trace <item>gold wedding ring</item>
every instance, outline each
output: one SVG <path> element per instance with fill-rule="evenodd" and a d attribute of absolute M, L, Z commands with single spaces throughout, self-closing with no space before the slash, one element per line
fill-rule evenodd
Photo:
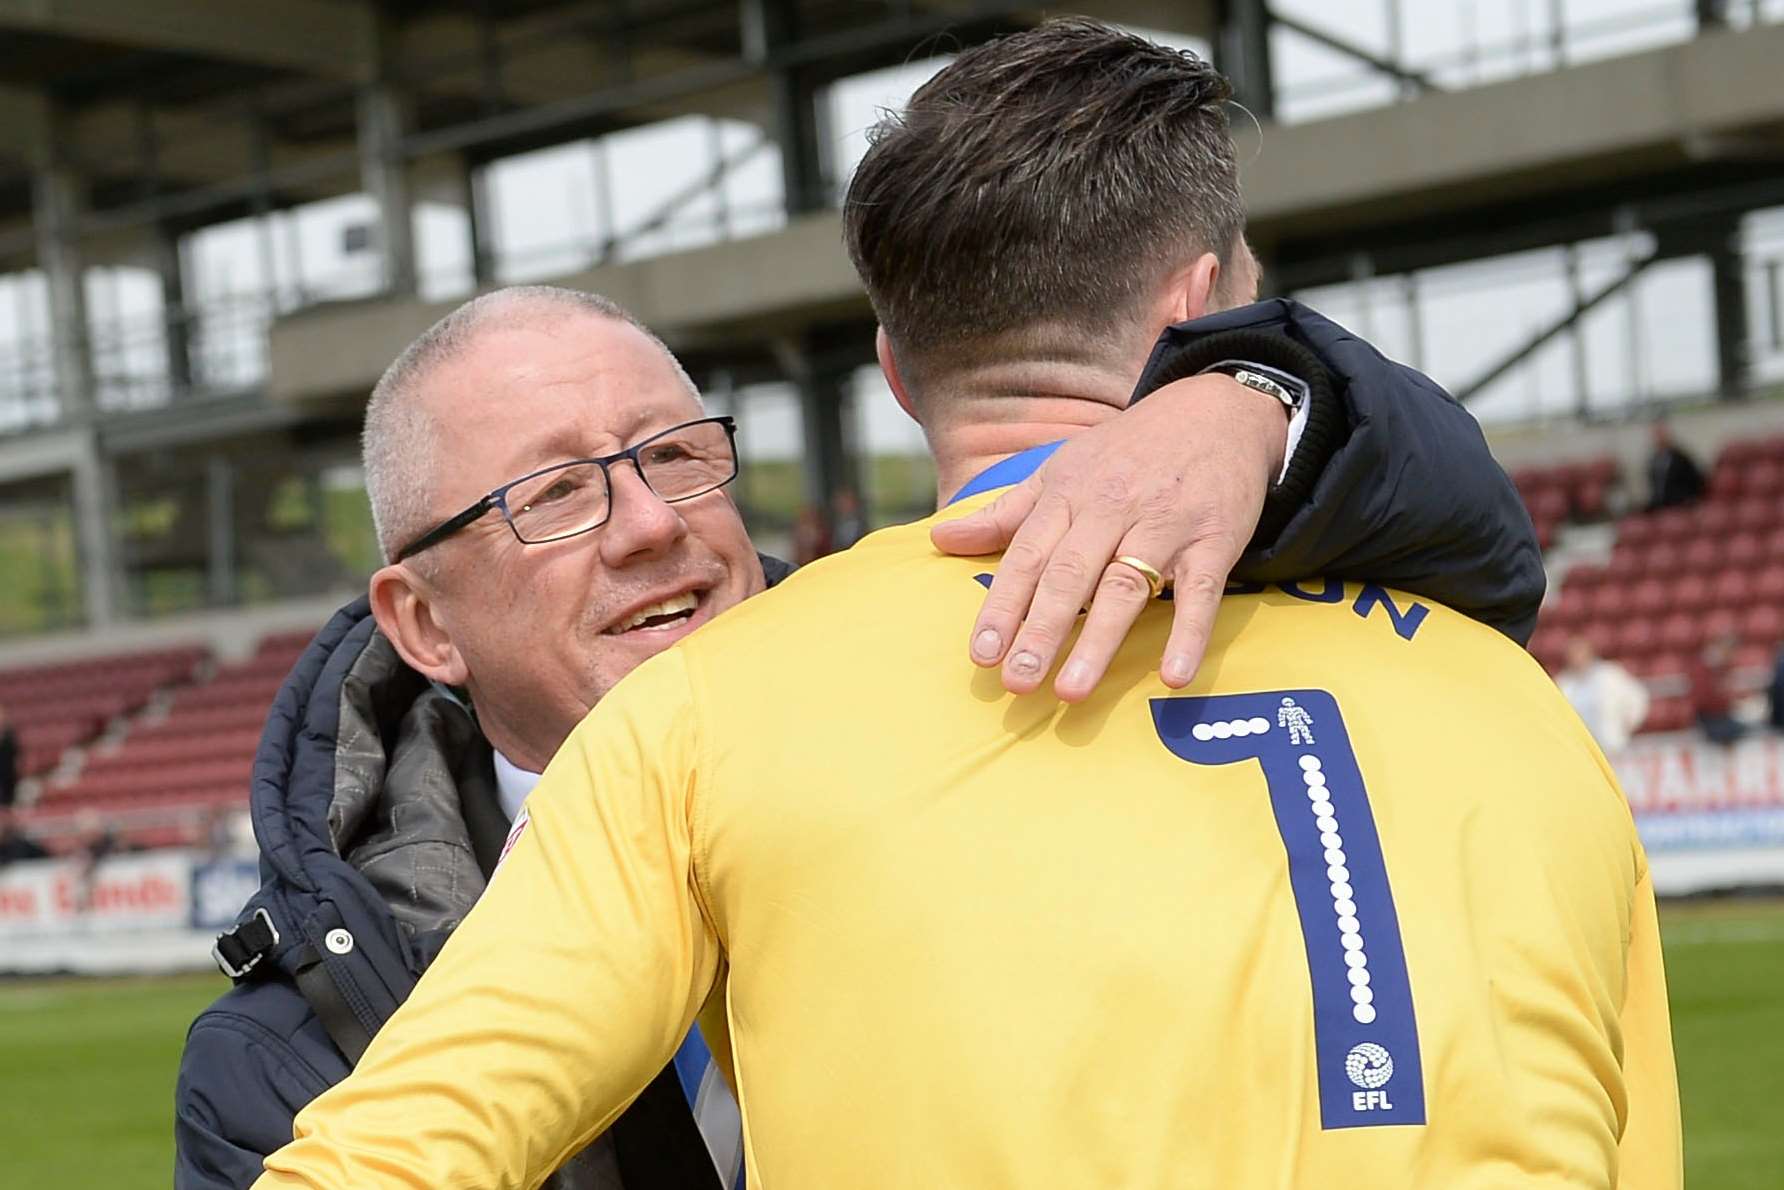
<path fill-rule="evenodd" d="M 1150 599 L 1157 599 L 1166 588 L 1167 583 L 1163 575 L 1152 566 L 1143 560 L 1129 555 L 1121 555 L 1114 558 L 1113 562 L 1127 566 L 1139 573 L 1148 583 Z"/>

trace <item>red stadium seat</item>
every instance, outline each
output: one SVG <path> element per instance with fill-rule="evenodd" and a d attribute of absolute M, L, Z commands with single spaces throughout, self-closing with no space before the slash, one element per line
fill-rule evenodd
<path fill-rule="evenodd" d="M 1644 571 L 1649 544 L 1626 544 L 1619 541 L 1601 577 L 1606 584 L 1622 585 L 1631 583 L 1641 576 Z"/>
<path fill-rule="evenodd" d="M 1710 501 L 1719 506 L 1738 497 L 1743 489 L 1742 464 L 1737 460 L 1724 460 L 1716 465 L 1709 477 L 1707 488 Z"/>
<path fill-rule="evenodd" d="M 1619 620 L 1628 613 L 1630 605 L 1629 588 L 1617 583 L 1607 583 L 1591 592 L 1587 600 L 1591 620 L 1602 622 Z"/>
<path fill-rule="evenodd" d="M 1693 721 L 1693 715 L 1690 700 L 1683 697 L 1654 698 L 1650 704 L 1648 715 L 1639 729 L 1641 733 L 1678 731 L 1690 726 Z"/>
<path fill-rule="evenodd" d="M 1666 601 L 1670 608 L 1685 611 L 1696 611 L 1710 606 L 1712 589 L 1710 579 L 1696 567 L 1668 585 Z"/>
<path fill-rule="evenodd" d="M 1643 617 L 1629 620 L 1617 628 L 1612 649 L 1608 655 L 1625 661 L 1643 657 L 1658 649 L 1659 641 L 1652 620 Z"/>
<path fill-rule="evenodd" d="M 1784 564 L 1775 564 L 1766 567 L 1758 572 L 1753 583 L 1752 598 L 1757 603 L 1777 607 L 1784 606 Z"/>
<path fill-rule="evenodd" d="M 1534 520 L 1554 522 L 1564 519 L 1569 512 L 1569 500 L 1565 491 L 1557 487 L 1547 487 L 1531 491 L 1525 498 L 1525 502 Z"/>
<path fill-rule="evenodd" d="M 1571 587 L 1564 587 L 1561 595 L 1543 606 L 1539 623 L 1563 630 L 1570 629 L 1585 621 L 1590 615 L 1590 600 L 1585 592 Z"/>
<path fill-rule="evenodd" d="M 1757 565 L 1763 557 L 1763 547 L 1759 536 L 1751 532 L 1738 532 L 1725 537 L 1722 565 L 1730 569 L 1745 569 Z"/>
<path fill-rule="evenodd" d="M 1775 497 L 1780 491 L 1784 491 L 1784 464 L 1767 458 L 1753 461 L 1742 472 L 1743 490 L 1749 497 Z"/>
<path fill-rule="evenodd" d="M 1673 613 L 1662 621 L 1659 631 L 1659 647 L 1668 651 L 1684 653 L 1694 653 L 1702 643 L 1702 623 L 1700 619 L 1685 613 Z"/>
<path fill-rule="evenodd" d="M 1768 677 L 1775 662 L 1776 650 L 1764 644 L 1743 644 L 1734 652 L 1729 665 L 1730 670 L 1737 673 L 1744 671 Z"/>
<path fill-rule="evenodd" d="M 1772 500 L 1754 497 L 1750 495 L 1734 506 L 1734 528 L 1738 531 L 1761 533 L 1767 532 L 1778 524 L 1775 505 Z"/>
<path fill-rule="evenodd" d="M 1669 652 L 1660 652 L 1648 657 L 1645 676 L 1651 680 L 1664 681 L 1682 680 L 1690 668 L 1689 658 L 1681 654 Z"/>
<path fill-rule="evenodd" d="M 1592 645 L 1594 650 L 1601 655 L 1609 656 L 1614 652 L 1617 642 L 1618 629 L 1614 624 L 1603 621 L 1597 621 L 1587 625 L 1581 632 Z"/>
<path fill-rule="evenodd" d="M 1608 512 L 1608 484 L 1597 480 L 1587 479 L 1577 484 L 1573 490 L 1573 513 L 1576 518 L 1583 521 L 1598 521 L 1604 519 Z"/>
<path fill-rule="evenodd" d="M 1656 539 L 1664 541 L 1681 541 L 1692 536 L 1695 520 L 1694 509 L 1688 508 L 1668 508 L 1652 515 L 1654 523 L 1653 534 Z"/>
<path fill-rule="evenodd" d="M 1521 494 L 1528 494 L 1537 492 L 1555 485 L 1555 476 L 1549 468 L 1533 466 L 1518 468 L 1510 473 L 1511 480 Z"/>
<path fill-rule="evenodd" d="M 1672 578 L 1682 569 L 1683 547 L 1664 541 L 1650 546 L 1643 558 L 1642 573 L 1650 577 L 1661 578 Z"/>
<path fill-rule="evenodd" d="M 1691 573 L 1707 574 L 1717 569 L 1722 560 L 1722 534 L 1700 537 L 1688 542 L 1681 554 L 1682 570 Z"/>
<path fill-rule="evenodd" d="M 265 708 L 253 705 L 182 710 L 177 707 L 159 722 L 140 724 L 133 729 L 130 738 L 140 740 L 229 732 L 244 729 L 258 731 L 265 719 Z"/>
<path fill-rule="evenodd" d="M 1784 611 L 1777 606 L 1761 605 L 1749 609 L 1741 618 L 1741 632 L 1743 640 L 1750 645 L 1775 646 L 1784 636 Z"/>
<path fill-rule="evenodd" d="M 1539 628 L 1530 641 L 1529 650 L 1534 658 L 1551 674 L 1557 672 L 1564 662 L 1566 645 L 1569 634 L 1560 630 L 1545 628 Z"/>
<path fill-rule="evenodd" d="M 1601 583 L 1606 578 L 1606 567 L 1599 565 L 1583 563 L 1569 567 L 1564 580 L 1564 589 L 1570 591 L 1583 591 L 1591 589 Z"/>
<path fill-rule="evenodd" d="M 1733 508 L 1727 503 L 1708 502 L 1698 505 L 1695 510 L 1696 533 L 1700 535 L 1699 540 L 1724 536 L 1732 530 L 1734 518 Z"/>
<path fill-rule="evenodd" d="M 1657 537 L 1655 517 L 1647 514 L 1637 514 L 1625 518 L 1617 524 L 1616 546 L 1620 549 L 1626 546 L 1639 546 L 1647 544 Z"/>
<path fill-rule="evenodd" d="M 1717 607 L 1737 608 L 1747 605 L 1752 599 L 1752 580 L 1744 571 L 1725 571 L 1716 577 L 1712 584 L 1711 603 Z"/>
<path fill-rule="evenodd" d="M 1658 578 L 1648 578 L 1637 584 L 1630 593 L 1630 609 L 1640 616 L 1656 616 L 1668 610 L 1669 596 L 1669 585 Z"/>
<path fill-rule="evenodd" d="M 1738 633 L 1740 629 L 1742 610 L 1731 607 L 1720 607 L 1702 616 L 1702 639 L 1711 640 Z"/>

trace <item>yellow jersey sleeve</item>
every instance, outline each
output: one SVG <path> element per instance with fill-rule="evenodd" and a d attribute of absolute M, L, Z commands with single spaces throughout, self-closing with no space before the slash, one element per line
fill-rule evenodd
<path fill-rule="evenodd" d="M 1644 863 L 1642 876 L 1634 891 L 1627 963 L 1626 993 L 1620 1019 L 1623 1036 L 1625 1086 L 1628 1098 L 1627 1117 L 1619 1145 L 1619 1190 L 1677 1190 L 1683 1183 L 1681 1120 L 1666 987 L 1653 889 Z"/>
<path fill-rule="evenodd" d="M 637 670 L 574 731 L 529 799 L 509 852 L 477 905 L 347 1080 L 318 1098 L 296 1118 L 294 1142 L 268 1158 L 260 1187 L 533 1187 L 609 1125 L 670 1059 L 714 985 L 720 963 L 720 945 L 695 892 L 688 813 L 698 767 L 697 724 L 681 655 L 671 650 Z"/>

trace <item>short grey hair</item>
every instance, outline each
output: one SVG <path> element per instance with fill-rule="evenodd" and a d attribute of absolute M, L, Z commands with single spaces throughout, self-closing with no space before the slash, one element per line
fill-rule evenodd
<path fill-rule="evenodd" d="M 385 562 L 393 561 L 397 551 L 431 526 L 429 477 L 437 466 L 437 426 L 423 396 L 425 385 L 440 367 L 462 357 L 484 332 L 507 327 L 539 314 L 586 314 L 618 320 L 639 330 L 662 350 L 691 395 L 699 402 L 699 392 L 686 371 L 664 342 L 621 305 L 599 294 L 546 285 L 522 285 L 495 290 L 470 299 L 437 321 L 404 349 L 374 386 L 365 413 L 362 441 L 364 477 L 378 543 Z"/>

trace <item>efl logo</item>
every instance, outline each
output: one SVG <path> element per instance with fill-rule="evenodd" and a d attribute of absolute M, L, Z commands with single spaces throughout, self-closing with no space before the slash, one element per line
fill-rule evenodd
<path fill-rule="evenodd" d="M 1393 1106 L 1385 1090 L 1381 1090 L 1391 1079 L 1394 1069 L 1392 1058 L 1386 1049 L 1376 1044 L 1365 1042 L 1351 1048 L 1345 1060 L 1346 1074 L 1352 1083 L 1362 1089 L 1352 1094 L 1352 1107 L 1357 1111 L 1391 1110 Z"/>

